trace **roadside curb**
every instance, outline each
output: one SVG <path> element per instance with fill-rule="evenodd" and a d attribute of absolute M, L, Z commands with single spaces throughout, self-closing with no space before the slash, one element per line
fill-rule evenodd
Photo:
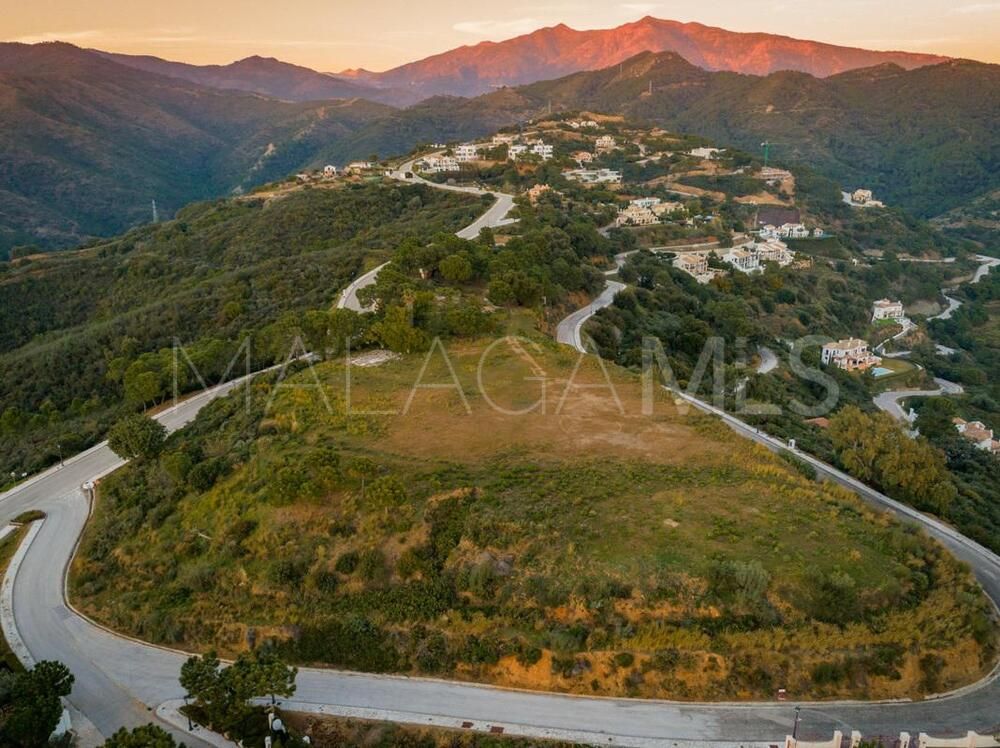
<path fill-rule="evenodd" d="M 589 731 L 548 728 L 527 724 L 503 722 L 466 721 L 456 718 L 402 711 L 324 705 L 306 702 L 284 700 L 280 706 L 283 711 L 346 718 L 397 723 L 470 732 L 582 743 L 588 745 L 627 746 L 637 748 L 661 748 L 665 746 L 675 746 L 679 748 L 767 748 L 774 742 L 700 740 L 691 739 L 650 738 Z"/>
<path fill-rule="evenodd" d="M 36 661 L 29 651 L 18 630 L 14 616 L 13 595 L 15 582 L 19 569 L 33 542 L 41 530 L 45 519 L 32 522 L 27 533 L 10 560 L 0 588 L 0 628 L 11 650 L 26 669 L 35 667 Z"/>
<path fill-rule="evenodd" d="M 187 729 L 189 722 L 186 716 L 181 713 L 180 709 L 185 703 L 181 700 L 170 700 L 160 704 L 155 710 L 155 715 L 157 719 L 179 732 L 194 737 L 203 742 L 219 748 L 232 748 L 238 746 L 238 744 L 196 723 L 191 722 L 192 730 Z"/>

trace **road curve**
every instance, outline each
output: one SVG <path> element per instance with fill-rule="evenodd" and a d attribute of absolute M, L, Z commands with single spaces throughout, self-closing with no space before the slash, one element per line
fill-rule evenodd
<path fill-rule="evenodd" d="M 470 240 L 476 239 L 484 228 L 495 228 L 517 222 L 507 216 L 514 206 L 514 196 L 504 193 L 488 192 L 479 188 L 457 185 L 440 184 L 423 178 L 413 172 L 413 166 L 417 159 L 411 159 L 392 172 L 392 178 L 410 184 L 420 184 L 436 189 L 475 195 L 492 194 L 496 199 L 490 208 L 469 225 L 455 232 L 459 238 Z M 346 308 L 358 312 L 369 311 L 360 302 L 357 295 L 359 290 L 374 284 L 380 271 L 390 263 L 386 262 L 356 279 L 343 290 L 336 304 L 337 308 Z"/>
<path fill-rule="evenodd" d="M 556 337 L 557 341 L 572 346 L 578 350 L 584 350 L 585 346 L 581 334 L 582 326 L 598 311 L 611 305 L 616 295 L 625 288 L 625 284 L 617 281 L 608 280 L 602 293 L 589 304 L 564 318 L 557 326 Z"/>
<path fill-rule="evenodd" d="M 906 423 L 909 419 L 899 403 L 904 400 L 917 397 L 933 397 L 945 395 L 958 395 L 964 393 L 964 388 L 959 384 L 940 378 L 934 378 L 935 383 L 939 385 L 937 390 L 918 390 L 914 389 L 902 390 L 892 390 L 878 394 L 872 399 L 875 405 L 898 421 Z"/>

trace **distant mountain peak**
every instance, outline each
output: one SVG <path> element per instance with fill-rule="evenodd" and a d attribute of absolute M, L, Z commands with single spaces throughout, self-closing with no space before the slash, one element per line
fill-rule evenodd
<path fill-rule="evenodd" d="M 563 23 L 499 42 L 487 41 L 445 52 L 380 73 L 350 72 L 343 75 L 382 86 L 416 90 L 426 96 L 437 94 L 477 95 L 501 86 L 517 85 L 552 79 L 580 71 L 604 69 L 629 59 L 642 52 L 674 52 L 688 62 L 705 70 L 764 75 L 783 70 L 794 70 L 823 78 L 853 69 L 871 67 L 887 61 L 908 69 L 941 62 L 949 58 L 917 53 L 871 51 L 764 33 L 742 33 L 691 22 L 687 23 L 647 16 L 608 30 L 575 30 Z"/>

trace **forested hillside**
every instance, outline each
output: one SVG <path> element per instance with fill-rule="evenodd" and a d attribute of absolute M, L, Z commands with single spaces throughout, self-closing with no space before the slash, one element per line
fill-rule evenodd
<path fill-rule="evenodd" d="M 0 44 L 0 258 L 14 245 L 67 246 L 90 236 L 109 236 L 152 219 L 152 201 L 156 200 L 161 217 L 167 217 L 188 203 L 260 184 L 291 173 L 366 123 L 392 110 L 388 107 L 359 100 L 294 105 L 254 94 L 218 90 L 126 67 L 93 53 L 65 44 L 36 45 Z"/>
<path fill-rule="evenodd" d="M 120 238 L 88 249 L 0 265 L 0 471 L 33 471 L 57 457 L 59 443 L 66 455 L 80 449 L 102 433 L 116 413 L 152 405 L 172 395 L 173 344 L 178 340 L 206 378 L 218 382 L 245 337 L 251 336 L 253 364 L 284 360 L 292 338 L 279 326 L 283 313 L 328 307 L 343 287 L 361 272 L 366 257 L 384 258 L 408 237 L 455 231 L 481 212 L 480 199 L 411 186 L 341 185 L 328 189 L 294 189 L 285 194 L 197 204 L 182 210 L 175 221 L 134 231 Z M 246 367 L 242 358 L 234 364 L 238 372 Z M 182 384 L 197 384 L 192 374 Z"/>

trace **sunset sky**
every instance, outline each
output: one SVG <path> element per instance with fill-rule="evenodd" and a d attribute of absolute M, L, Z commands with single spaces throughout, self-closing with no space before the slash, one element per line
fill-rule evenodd
<path fill-rule="evenodd" d="M 32 3 L 10 3 L 0 17 L 0 40 L 33 42 L 57 39 L 111 51 L 147 54 L 201 64 L 228 62 L 254 54 L 272 56 L 327 72 L 358 66 L 378 71 L 465 44 L 502 39 L 561 22 L 578 29 L 610 27 L 648 15 L 683 21 L 696 21 L 737 31 L 761 31 L 867 48 L 933 52 L 1000 63 L 1000 0 L 836 0 L 714 0 L 616 3 L 597 0 L 543 0 L 538 3 L 498 3 L 493 0 L 290 0 L 264 3 L 253 0 L 172 0 L 154 3 L 130 0 L 44 0 Z"/>

